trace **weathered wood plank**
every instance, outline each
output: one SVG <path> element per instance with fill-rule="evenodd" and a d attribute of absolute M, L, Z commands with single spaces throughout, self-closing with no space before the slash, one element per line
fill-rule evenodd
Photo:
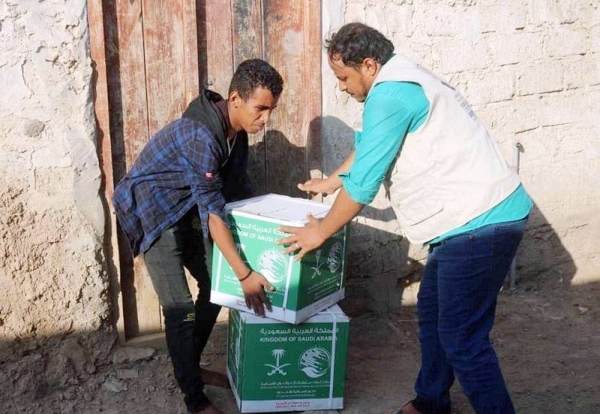
<path fill-rule="evenodd" d="M 140 0 L 123 0 L 107 1 L 103 3 L 105 11 L 105 29 L 110 109 L 110 128 L 112 143 L 113 169 L 115 182 L 122 178 L 131 166 L 148 139 L 148 125 L 142 23 L 142 4 Z M 119 260 L 125 332 L 127 338 L 138 336 L 140 331 L 139 316 L 134 274 L 142 268 L 141 262 L 132 258 L 123 234 L 119 231 Z M 157 311 L 152 325 L 160 324 Z"/>
<path fill-rule="evenodd" d="M 202 86 L 206 86 L 226 97 L 233 70 L 232 27 L 232 12 L 230 0 L 202 0 L 198 3 L 199 45 L 200 77 Z"/>
<path fill-rule="evenodd" d="M 151 136 L 148 127 L 148 110 L 143 31 L 142 0 L 116 0 L 116 10 L 118 37 L 117 41 L 118 71 L 118 79 L 119 85 L 122 122 L 120 130 L 121 136 L 115 135 L 115 139 L 123 141 L 125 168 L 127 172 Z M 155 332 L 161 330 L 161 321 L 157 298 L 146 282 L 148 278 L 141 258 L 132 259 L 125 241 L 121 235 L 121 282 L 123 294 L 124 311 L 126 315 L 126 336 L 130 338 L 145 333 Z"/>
<path fill-rule="evenodd" d="M 123 306 L 119 280 L 119 274 L 117 262 L 118 256 L 118 246 L 116 221 L 112 220 L 114 209 L 110 201 L 114 192 L 114 182 L 112 148 L 110 132 L 110 117 L 107 72 L 105 47 L 104 18 L 104 10 L 101 2 L 90 0 L 88 4 L 88 19 L 90 30 L 90 50 L 93 66 L 94 109 L 97 125 L 97 144 L 104 196 L 103 205 L 108 218 L 105 222 L 105 231 L 103 243 L 103 249 L 106 259 L 109 282 L 110 299 L 112 303 L 113 317 L 116 322 L 120 343 L 125 342 L 125 331 L 123 315 L 121 311 Z"/>
<path fill-rule="evenodd" d="M 282 0 L 263 0 L 264 10 L 265 56 L 281 73 L 286 83 L 285 89 L 266 136 L 267 178 L 267 187 L 270 192 L 301 196 L 301 192 L 297 189 L 296 184 L 307 179 L 309 175 L 306 163 L 306 149 L 308 129 L 311 115 L 305 115 L 308 108 L 312 108 L 312 99 L 319 99 L 320 92 L 316 93 L 305 84 L 308 78 L 302 74 L 307 71 L 310 75 L 318 75 L 319 70 L 313 70 L 313 64 L 319 65 L 320 54 L 317 59 L 310 55 L 306 37 L 303 31 L 307 29 L 306 24 L 309 5 L 307 1 L 297 2 L 290 2 Z"/>
<path fill-rule="evenodd" d="M 232 0 L 233 4 L 233 61 L 235 69 L 243 60 L 254 58 L 263 58 L 262 13 L 261 6 L 261 2 L 256 0 Z M 262 194 L 266 193 L 266 175 L 265 132 L 262 131 L 257 134 L 253 134 L 249 135 L 249 143 L 250 147 L 249 158 L 248 174 L 255 190 L 258 194 Z"/>
<path fill-rule="evenodd" d="M 263 41 L 262 34 L 262 23 L 261 2 L 254 0 L 232 0 L 233 20 L 232 34 L 233 40 L 233 59 L 234 67 L 236 67 L 244 60 L 254 58 L 262 58 L 263 54 L 262 45 Z"/>
<path fill-rule="evenodd" d="M 144 53 L 145 57 L 148 112 L 148 124 L 149 136 L 151 136 L 161 128 L 181 115 L 184 108 L 186 94 L 184 68 L 186 62 L 184 52 L 183 0 L 178 0 L 166 2 L 149 0 L 143 0 Z"/>
<path fill-rule="evenodd" d="M 198 95 L 200 86 L 198 50 L 198 26 L 196 0 L 183 0 L 183 41 L 184 63 L 182 67 L 183 73 L 185 95 L 183 108 L 185 109 L 190 102 Z M 186 272 L 186 276 L 192 297 L 196 298 L 198 294 L 197 282 Z"/>
<path fill-rule="evenodd" d="M 189 89 L 189 85 L 197 85 L 197 64 L 193 63 L 191 54 L 197 55 L 197 41 L 189 18 L 196 15 L 195 6 L 187 0 L 180 0 L 172 2 L 157 2 L 150 0 L 144 0 L 144 34 L 146 73 L 148 96 L 149 134 L 153 134 L 159 129 L 180 116 L 188 102 L 193 99 L 192 90 L 197 93 L 197 89 Z M 136 286 L 138 290 L 138 310 L 153 312 L 155 307 L 159 311 L 158 301 L 151 284 L 145 275 L 136 273 Z M 196 283 L 188 275 L 188 284 L 193 294 L 197 293 Z M 149 324 L 143 333 L 152 333 L 157 329 Z"/>
<path fill-rule="evenodd" d="M 115 32 L 107 49 L 110 53 L 111 71 L 109 75 L 109 87 L 111 91 L 111 114 L 116 122 L 111 122 L 111 133 L 114 142 L 115 160 L 121 158 L 125 163 L 125 170 L 120 171 L 116 178 L 120 179 L 131 166 L 148 139 L 147 109 L 144 58 L 142 23 L 142 9 L 140 0 L 115 0 L 115 6 L 116 26 L 111 28 Z M 107 0 L 105 4 L 112 3 Z"/>
<path fill-rule="evenodd" d="M 185 95 L 184 108 L 198 95 L 200 83 L 199 74 L 198 47 L 198 26 L 196 0 L 183 0 L 183 43 L 184 61 L 183 70 Z"/>
<path fill-rule="evenodd" d="M 309 178 L 322 178 L 323 174 L 322 169 L 321 120 L 322 112 L 322 94 L 321 87 L 322 83 L 321 74 L 321 0 L 304 0 L 306 9 L 304 16 L 304 30 L 303 28 L 305 51 L 304 62 L 312 62 L 305 66 L 301 73 L 307 98 L 303 112 L 302 133 L 307 137 L 306 146 L 306 170 Z"/>

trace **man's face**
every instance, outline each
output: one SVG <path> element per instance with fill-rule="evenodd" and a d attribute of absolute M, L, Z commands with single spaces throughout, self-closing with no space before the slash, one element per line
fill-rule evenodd
<path fill-rule="evenodd" d="M 340 91 L 347 93 L 359 102 L 364 102 L 366 98 L 375 77 L 373 76 L 371 62 L 366 60 L 357 68 L 351 66 L 347 66 L 342 62 L 341 58 L 337 58 L 334 55 L 333 58 L 329 58 L 329 65 L 338 80 L 338 84 Z"/>
<path fill-rule="evenodd" d="M 272 93 L 267 88 L 259 87 L 253 91 L 248 99 L 245 102 L 240 95 L 234 91 L 230 96 L 231 107 L 229 108 L 232 127 L 236 130 L 244 130 L 251 134 L 255 134 L 264 128 L 277 104 L 278 98 L 273 97 Z"/>

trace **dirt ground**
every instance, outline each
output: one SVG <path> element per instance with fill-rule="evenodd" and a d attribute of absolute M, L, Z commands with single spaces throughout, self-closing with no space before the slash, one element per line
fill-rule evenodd
<path fill-rule="evenodd" d="M 584 414 L 600 413 L 600 282 L 573 287 L 557 268 L 520 283 L 515 291 L 505 290 L 500 294 L 497 321 L 492 336 L 518 413 L 529 414 L 579 413 Z M 352 315 L 344 410 L 321 413 L 376 414 L 398 407 L 412 397 L 412 387 L 419 363 L 419 354 L 415 308 L 409 307 L 387 315 L 370 314 Z M 33 400 L 0 402 L 0 413 L 159 413 L 172 414 L 185 413 L 185 407 L 173 379 L 170 363 L 165 351 L 159 349 L 150 357 L 143 357 L 135 363 L 114 363 L 99 370 L 87 381 Z M 205 353 L 206 368 L 224 371 L 226 332 L 226 322 L 219 322 Z M 238 413 L 230 390 L 207 387 L 207 393 L 221 410 L 228 414 Z M 468 414 L 473 412 L 456 384 L 453 393 L 454 414 Z"/>

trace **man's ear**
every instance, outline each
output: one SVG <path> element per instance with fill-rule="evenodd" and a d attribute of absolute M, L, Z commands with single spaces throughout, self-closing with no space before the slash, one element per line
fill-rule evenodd
<path fill-rule="evenodd" d="M 230 101 L 234 108 L 238 108 L 241 104 L 243 100 L 242 96 L 240 95 L 238 91 L 235 90 L 230 93 L 228 99 Z"/>
<path fill-rule="evenodd" d="M 362 66 L 366 74 L 370 76 L 374 76 L 377 74 L 379 67 L 378 62 L 371 58 L 365 58 L 362 63 Z"/>

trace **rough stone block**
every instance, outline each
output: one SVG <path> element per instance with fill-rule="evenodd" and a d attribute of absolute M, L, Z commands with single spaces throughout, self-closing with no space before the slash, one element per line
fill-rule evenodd
<path fill-rule="evenodd" d="M 151 348 L 143 348 L 125 347 L 121 347 L 116 349 L 113 355 L 112 362 L 115 364 L 131 363 L 151 358 L 154 354 L 155 350 Z"/>
<path fill-rule="evenodd" d="M 489 46 L 492 52 L 496 64 L 501 65 L 516 64 L 531 61 L 538 59 L 542 56 L 542 35 L 536 33 L 520 32 L 516 32 L 511 34 L 495 35 L 489 37 Z"/>
<path fill-rule="evenodd" d="M 507 5 L 504 1 L 496 4 L 484 5 L 476 9 L 481 21 L 481 28 L 482 32 L 497 32 L 501 33 L 514 31 L 525 27 L 527 23 L 527 11 L 522 2 L 509 1 Z"/>
<path fill-rule="evenodd" d="M 546 54 L 550 57 L 561 57 L 582 54 L 586 53 L 587 49 L 587 31 L 580 28 L 569 26 L 560 26 L 551 31 L 549 31 L 545 42 L 546 48 Z"/>
<path fill-rule="evenodd" d="M 600 53 L 595 54 L 589 54 L 585 56 L 576 56 L 564 60 L 565 69 L 564 76 L 564 85 L 567 90 L 572 89 L 583 88 L 600 84 Z"/>
<path fill-rule="evenodd" d="M 513 69 L 509 67 L 493 71 L 484 71 L 479 73 L 479 76 L 470 75 L 466 77 L 464 90 L 463 94 L 472 105 L 480 105 L 497 102 L 505 101 L 511 99 L 515 93 L 515 86 Z"/>
<path fill-rule="evenodd" d="M 538 114 L 541 126 L 561 125 L 563 124 L 576 123 L 582 121 L 585 114 L 585 109 L 586 102 L 577 95 L 554 94 L 549 96 L 541 96 L 539 100 Z"/>
<path fill-rule="evenodd" d="M 590 42 L 588 51 L 592 52 L 596 52 L 594 53 L 600 52 L 600 25 L 595 25 L 597 26 L 592 27 L 589 32 L 589 36 Z"/>
<path fill-rule="evenodd" d="M 519 70 L 516 80 L 517 94 L 522 96 L 527 95 L 551 92 L 555 92 L 563 90 L 563 69 L 562 62 L 557 62 L 552 65 L 539 65 L 523 67 Z"/>
<path fill-rule="evenodd" d="M 537 0 L 530 0 L 530 9 L 531 11 L 529 15 L 530 23 L 534 26 L 542 26 L 550 24 L 560 24 L 571 23 L 583 16 L 582 9 L 583 2 L 579 0 L 563 0 L 559 1 Z"/>
<path fill-rule="evenodd" d="M 534 129 L 540 126 L 539 113 L 539 105 L 537 97 L 525 97 L 523 98 L 516 98 L 511 101 L 488 105 L 484 107 L 475 108 L 476 112 L 480 118 L 488 128 L 493 137 L 508 136 L 524 131 Z"/>
<path fill-rule="evenodd" d="M 453 40 L 446 43 L 441 43 L 434 47 L 434 53 L 438 54 L 441 67 L 441 74 L 445 74 L 469 70 L 484 69 L 490 66 L 490 62 L 488 58 L 487 48 L 484 42 L 473 43 L 467 40 Z"/>
<path fill-rule="evenodd" d="M 469 25 L 470 16 L 461 8 L 445 5 L 437 4 L 434 9 L 423 7 L 416 12 L 414 19 L 419 22 L 418 24 L 424 26 L 426 33 L 430 36 L 438 37 L 445 36 L 455 36 L 462 33 Z"/>

